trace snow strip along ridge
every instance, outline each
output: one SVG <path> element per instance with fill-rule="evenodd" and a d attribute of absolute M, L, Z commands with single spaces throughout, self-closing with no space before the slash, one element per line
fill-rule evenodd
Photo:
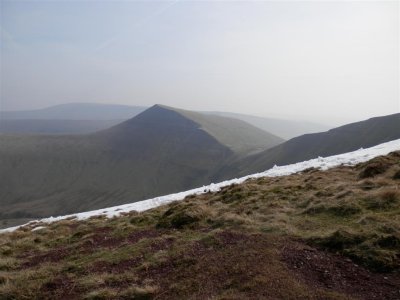
<path fill-rule="evenodd" d="M 284 176 L 300 172 L 310 168 L 315 168 L 325 170 L 342 165 L 350 166 L 365 162 L 378 156 L 386 155 L 394 151 L 400 150 L 400 139 L 381 144 L 370 148 L 357 150 L 352 152 L 326 157 L 320 157 L 306 161 L 284 166 L 275 166 L 267 171 L 225 181 L 218 183 L 213 183 L 209 185 L 173 194 L 167 195 L 123 205 L 85 212 L 55 217 L 51 217 L 29 222 L 23 225 L 8 228 L 0 230 L 0 233 L 11 232 L 23 226 L 31 226 L 33 230 L 39 230 L 44 228 L 44 224 L 66 219 L 84 220 L 94 216 L 105 216 L 109 218 L 116 217 L 124 213 L 134 211 L 141 212 L 147 210 L 176 201 L 182 200 L 189 195 L 198 195 L 210 192 L 217 192 L 222 188 L 234 184 L 239 184 L 249 179 L 254 179 L 264 177 L 271 177 Z"/>

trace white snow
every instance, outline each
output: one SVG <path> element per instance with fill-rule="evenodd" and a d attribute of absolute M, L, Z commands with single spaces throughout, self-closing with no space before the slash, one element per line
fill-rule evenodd
<path fill-rule="evenodd" d="M 37 231 L 47 228 L 44 226 L 36 226 L 38 227 L 34 227 L 31 231 Z"/>
<path fill-rule="evenodd" d="M 0 233 L 13 231 L 23 226 L 38 224 L 50 223 L 69 218 L 73 218 L 79 220 L 87 219 L 93 216 L 98 216 L 103 215 L 109 218 L 121 215 L 123 213 L 134 211 L 140 212 L 176 201 L 183 200 L 186 196 L 195 194 L 197 195 L 209 192 L 214 192 L 218 191 L 222 188 L 234 184 L 239 184 L 249 179 L 264 177 L 269 177 L 284 176 L 300 172 L 309 168 L 316 168 L 326 170 L 341 165 L 353 165 L 364 162 L 381 155 L 386 155 L 394 151 L 400 150 L 400 139 L 396 140 L 365 149 L 362 148 L 353 152 L 327 157 L 320 157 L 306 161 L 284 166 L 276 166 L 264 172 L 233 179 L 217 183 L 213 183 L 209 185 L 178 193 L 158 197 L 129 204 L 80 213 L 62 216 L 45 218 L 40 220 L 30 222 L 26 224 L 1 230 Z M 39 230 L 37 226 L 35 230 Z"/>

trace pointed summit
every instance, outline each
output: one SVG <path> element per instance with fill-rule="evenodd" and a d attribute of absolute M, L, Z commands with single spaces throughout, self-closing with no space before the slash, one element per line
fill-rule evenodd
<path fill-rule="evenodd" d="M 153 129 L 157 132 L 163 132 L 167 129 L 181 132 L 185 131 L 187 135 L 191 130 L 200 130 L 208 135 L 222 145 L 228 148 L 237 155 L 244 156 L 253 153 L 259 152 L 277 145 L 283 142 L 283 139 L 251 125 L 243 121 L 232 118 L 213 115 L 169 107 L 164 105 L 156 104 L 140 114 L 133 118 L 105 131 L 111 133 L 115 136 L 122 135 L 126 136 L 138 128 L 148 130 Z"/>

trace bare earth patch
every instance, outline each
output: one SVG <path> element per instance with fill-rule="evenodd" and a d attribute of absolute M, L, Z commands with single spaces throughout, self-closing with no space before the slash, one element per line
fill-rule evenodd
<path fill-rule="evenodd" d="M 298 242 L 290 242 L 282 249 L 282 258 L 289 268 L 296 273 L 299 279 L 305 282 L 313 288 L 323 288 L 337 291 L 364 299 L 400 299 L 400 275 L 373 273 L 354 263 L 349 259 L 345 259 L 341 256 L 323 251 L 310 247 Z"/>
<path fill-rule="evenodd" d="M 35 253 L 28 256 L 26 261 L 21 265 L 22 269 L 34 267 L 44 263 L 54 263 L 58 262 L 62 260 L 71 254 L 72 250 L 73 249 L 62 247 L 60 247 L 49 251 L 45 253 Z"/>
<path fill-rule="evenodd" d="M 202 240 L 195 242 L 183 252 L 158 265 L 142 269 L 139 278 L 152 282 L 159 287 L 159 294 L 155 294 L 155 298 L 166 299 L 211 299 L 215 297 L 223 299 L 298 299 L 299 295 L 305 299 L 316 299 L 320 297 L 327 299 L 336 299 L 331 294 L 322 292 L 317 288 L 313 291 L 305 291 L 292 279 L 282 272 L 282 266 L 277 258 L 279 253 L 276 248 L 279 243 L 277 239 L 258 234 L 250 235 L 229 231 L 223 231 Z"/>

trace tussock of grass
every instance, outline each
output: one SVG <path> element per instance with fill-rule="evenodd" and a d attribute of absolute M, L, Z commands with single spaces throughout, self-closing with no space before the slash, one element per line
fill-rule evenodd
<path fill-rule="evenodd" d="M 382 161 L 378 161 L 376 162 L 367 164 L 367 165 L 359 174 L 359 178 L 361 179 L 373 177 L 380 174 L 384 173 L 390 166 L 390 164 L 388 164 Z"/>
<path fill-rule="evenodd" d="M 366 207 L 367 209 L 374 210 L 386 210 L 400 207 L 400 192 L 399 190 L 391 189 L 385 189 L 383 190 L 378 192 L 367 196 L 367 197 L 363 199 L 363 203 Z"/>
<path fill-rule="evenodd" d="M 122 294 L 121 292 L 121 297 L 127 299 L 134 299 L 143 300 L 152 299 L 159 288 L 156 286 L 143 286 L 141 287 L 130 287 L 126 289 Z"/>
<path fill-rule="evenodd" d="M 93 291 L 92 291 L 84 295 L 83 299 L 88 300 L 105 300 L 115 298 L 117 295 L 117 293 L 111 289 L 110 289 L 105 288 Z"/>
<path fill-rule="evenodd" d="M 194 205 L 185 203 L 178 202 L 171 205 L 169 209 L 161 216 L 157 223 L 157 228 L 170 228 L 181 229 L 187 227 L 193 228 L 201 222 L 206 220 L 207 218 L 211 218 L 211 210 L 207 206 L 196 204 L 198 205 Z"/>
<path fill-rule="evenodd" d="M 330 215 L 334 217 L 347 217 L 352 216 L 358 214 L 362 211 L 360 207 L 356 204 L 352 203 L 341 202 L 333 205 L 319 204 L 310 206 L 302 213 L 310 215 L 325 214 L 326 214 Z"/>
<path fill-rule="evenodd" d="M 332 233 L 326 236 L 312 239 L 313 242 L 329 249 L 337 251 L 341 251 L 355 245 L 359 245 L 368 239 L 368 237 L 360 234 L 353 233 L 343 230 L 337 230 Z"/>
<path fill-rule="evenodd" d="M 17 267 L 18 265 L 18 261 L 16 258 L 10 257 L 0 257 L 0 272 L 3 271 L 9 271 Z"/>

